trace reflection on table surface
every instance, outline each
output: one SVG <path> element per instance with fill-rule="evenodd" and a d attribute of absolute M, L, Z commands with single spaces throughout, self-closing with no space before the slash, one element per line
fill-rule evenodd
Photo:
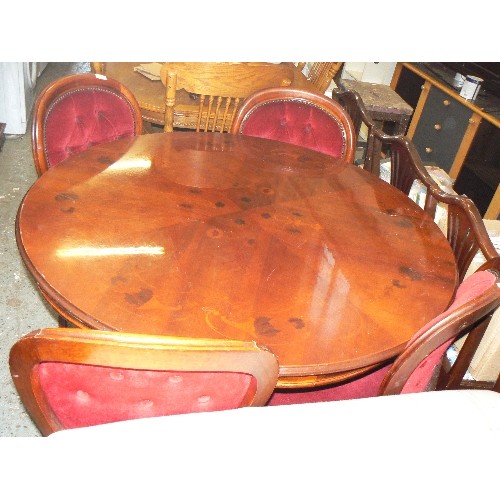
<path fill-rule="evenodd" d="M 320 153 L 276 141 L 235 135 L 177 132 L 170 134 L 153 134 L 96 146 L 55 166 L 35 182 L 21 205 L 16 226 L 20 252 L 46 298 L 67 317 L 90 328 L 199 337 L 250 339 L 266 345 L 280 358 L 280 385 L 312 385 L 348 376 L 395 356 L 414 332 L 446 308 L 453 295 L 457 280 L 453 255 L 447 241 L 430 217 L 400 191 L 357 167 Z"/>

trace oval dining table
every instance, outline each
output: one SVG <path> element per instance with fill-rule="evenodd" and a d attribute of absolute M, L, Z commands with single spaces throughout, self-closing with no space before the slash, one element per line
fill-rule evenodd
<path fill-rule="evenodd" d="M 457 286 L 457 271 L 450 246 L 433 219 L 399 190 L 355 165 L 315 151 L 277 141 L 232 134 L 175 132 L 150 134 L 98 145 L 65 160 L 41 176 L 28 191 L 19 208 L 16 223 L 16 238 L 21 255 L 46 300 L 73 325 L 97 329 L 190 337 L 253 340 L 270 348 L 277 356 L 280 367 L 279 388 L 318 386 L 350 378 L 395 357 L 418 329 L 448 307 Z"/>

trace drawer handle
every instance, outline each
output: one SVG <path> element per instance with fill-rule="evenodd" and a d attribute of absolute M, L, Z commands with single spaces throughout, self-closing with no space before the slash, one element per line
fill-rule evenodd
<path fill-rule="evenodd" d="M 440 124 L 435 124 L 434 127 L 435 130 L 441 130 L 441 128 L 442 128 Z"/>
<path fill-rule="evenodd" d="M 451 104 L 449 100 L 448 101 L 447 99 L 443 101 L 443 105 L 445 106 L 449 106 Z"/>
<path fill-rule="evenodd" d="M 426 153 L 432 153 L 432 148 L 428 147 L 425 148 Z"/>

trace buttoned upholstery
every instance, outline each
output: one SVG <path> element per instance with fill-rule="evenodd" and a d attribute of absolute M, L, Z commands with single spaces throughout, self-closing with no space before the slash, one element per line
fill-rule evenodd
<path fill-rule="evenodd" d="M 236 114 L 231 131 L 233 133 L 275 140 L 301 146 L 352 162 L 354 158 L 355 142 L 354 127 L 348 115 L 338 103 L 323 95 L 312 91 L 294 88 L 272 88 L 259 91 L 248 97 Z"/>
<path fill-rule="evenodd" d="M 65 328 L 36 330 L 16 342 L 10 351 L 10 368 L 13 381 L 26 409 L 44 436 L 62 429 L 83 427 L 125 420 L 197 412 L 222 410 L 250 406 L 264 405 L 274 389 L 278 375 L 278 361 L 269 350 L 252 342 L 208 339 L 198 339 Z"/>
<path fill-rule="evenodd" d="M 142 134 L 142 117 L 137 101 L 128 89 L 118 82 L 100 75 L 88 74 L 76 74 L 63 77 L 49 84 L 40 94 L 35 102 L 32 135 L 32 146 L 35 165 L 38 175 L 70 156 L 78 153 L 94 145 Z"/>
<path fill-rule="evenodd" d="M 455 299 L 448 309 L 436 317 L 423 327 L 410 339 L 402 352 L 394 361 L 345 383 L 312 389 L 289 391 L 275 391 L 268 404 L 272 406 L 276 405 L 366 398 L 385 395 L 421 392 L 434 389 L 440 364 L 447 349 L 455 339 L 470 331 L 469 336 L 474 335 L 477 324 L 489 321 L 492 313 L 500 303 L 500 293 L 497 274 L 499 265 L 497 261 L 493 266 L 494 272 L 486 270 L 476 272 L 461 283 L 457 291 Z"/>
<path fill-rule="evenodd" d="M 250 374 L 219 372 L 216 377 L 212 372 L 187 372 L 123 369 L 71 363 L 45 362 L 35 366 L 35 376 L 39 379 L 41 389 L 59 421 L 64 428 L 84 427 L 97 424 L 139 418 L 176 414 L 237 408 L 242 405 L 248 392 L 255 392 L 255 380 Z"/>

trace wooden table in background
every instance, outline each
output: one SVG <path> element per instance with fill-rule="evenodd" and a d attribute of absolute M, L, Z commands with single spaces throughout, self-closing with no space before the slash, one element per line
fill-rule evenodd
<path fill-rule="evenodd" d="M 134 67 L 140 66 L 141 62 L 106 62 L 104 68 L 104 74 L 119 81 L 131 90 L 137 100 L 142 111 L 143 120 L 148 124 L 164 125 L 166 89 L 161 81 L 153 81 L 135 71 Z M 198 118 L 198 102 L 183 89 L 177 91 L 174 115 L 174 127 L 194 129 Z M 302 88 L 311 88 L 311 84 L 300 70 L 292 63 L 279 63 L 285 66 L 291 72 L 292 78 L 291 86 Z"/>
<path fill-rule="evenodd" d="M 16 223 L 16 235 L 20 253 L 46 299 L 74 324 L 100 329 L 184 336 L 254 340 L 267 346 L 278 356 L 280 367 L 279 387 L 305 387 L 348 378 L 398 354 L 413 333 L 448 306 L 457 284 L 457 271 L 449 244 L 433 220 L 399 190 L 352 164 L 300 147 L 269 140 L 229 134 L 178 132 L 167 134 L 151 134 L 96 146 L 55 166 L 37 180 L 21 203 Z"/>

